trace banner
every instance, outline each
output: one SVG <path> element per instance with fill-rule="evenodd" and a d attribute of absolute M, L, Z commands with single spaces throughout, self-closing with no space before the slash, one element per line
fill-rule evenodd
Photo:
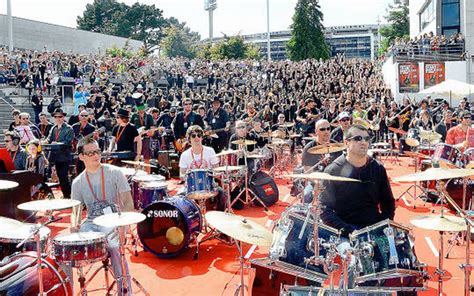
<path fill-rule="evenodd" d="M 445 64 L 442 62 L 425 62 L 424 67 L 424 87 L 425 89 L 438 84 L 444 81 L 445 79 Z"/>
<path fill-rule="evenodd" d="M 419 67 L 418 63 L 404 63 L 399 65 L 399 78 L 398 76 L 399 82 L 399 93 L 415 93 L 419 92 Z"/>

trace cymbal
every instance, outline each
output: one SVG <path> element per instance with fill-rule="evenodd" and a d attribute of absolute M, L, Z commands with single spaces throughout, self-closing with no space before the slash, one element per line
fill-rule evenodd
<path fill-rule="evenodd" d="M 248 140 L 244 139 L 245 140 L 236 140 L 232 141 L 232 144 L 241 145 L 254 145 L 258 142 L 252 140 Z"/>
<path fill-rule="evenodd" d="M 97 217 L 93 220 L 93 223 L 100 226 L 110 228 L 129 225 L 136 224 L 146 219 L 146 217 L 144 214 L 135 212 L 123 212 L 119 213 L 111 213 L 107 214 Z"/>
<path fill-rule="evenodd" d="M 428 131 L 420 130 L 420 131 L 419 135 L 420 139 L 425 140 L 431 142 L 436 141 L 441 139 L 442 137 L 440 134 L 433 131 Z"/>
<path fill-rule="evenodd" d="M 126 164 L 135 165 L 146 167 L 150 167 L 157 168 L 157 166 L 145 163 L 145 162 L 136 161 L 126 160 L 121 160 L 121 162 Z"/>
<path fill-rule="evenodd" d="M 463 231 L 467 229 L 465 221 L 461 218 L 454 216 L 444 216 L 442 217 L 438 215 L 421 215 L 423 216 L 418 216 L 410 220 L 410 223 L 417 227 L 430 230 L 443 231 Z"/>
<path fill-rule="evenodd" d="M 420 144 L 419 140 L 412 138 L 406 138 L 405 141 L 408 146 L 414 147 L 418 147 Z"/>
<path fill-rule="evenodd" d="M 149 174 L 151 175 L 137 175 L 132 178 L 133 181 L 140 182 L 148 182 L 161 181 L 165 181 L 165 177 L 161 175 Z"/>
<path fill-rule="evenodd" d="M 292 122 L 286 122 L 283 124 L 277 124 L 281 127 L 289 128 L 294 126 L 295 124 Z"/>
<path fill-rule="evenodd" d="M 5 217 L 0 217 L 0 231 L 7 230 L 15 230 L 20 228 L 25 224 L 17 220 Z"/>
<path fill-rule="evenodd" d="M 13 189 L 19 186 L 19 183 L 12 181 L 4 180 L 0 180 L 0 191 L 9 190 Z"/>
<path fill-rule="evenodd" d="M 430 168 L 426 170 L 421 172 L 406 175 L 397 177 L 392 180 L 395 182 L 411 182 L 424 181 L 439 180 L 457 178 L 469 177 L 474 175 L 474 170 L 470 169 L 458 169 L 436 168 Z"/>
<path fill-rule="evenodd" d="M 346 149 L 346 146 L 342 143 L 327 143 L 329 144 L 325 144 L 312 147 L 309 150 L 308 148 L 308 153 L 313 154 L 321 154 L 332 153 L 342 151 Z"/>
<path fill-rule="evenodd" d="M 219 231 L 239 241 L 260 246 L 271 246 L 273 239 L 272 233 L 263 226 L 253 221 L 241 216 L 225 212 L 215 211 L 210 211 L 205 214 L 206 221 L 213 227 Z"/>
<path fill-rule="evenodd" d="M 464 166 L 468 169 L 473 169 L 474 167 L 474 162 L 472 161 L 471 161 Z"/>
<path fill-rule="evenodd" d="M 44 211 L 61 210 L 71 208 L 80 205 L 81 202 L 77 200 L 67 199 L 46 199 L 42 200 L 38 200 L 22 203 L 17 206 L 18 209 L 37 212 L 38 211 Z"/>
<path fill-rule="evenodd" d="M 288 144 L 288 142 L 284 140 L 279 138 L 274 138 L 276 139 L 273 139 L 269 145 L 283 145 Z"/>
<path fill-rule="evenodd" d="M 236 154 L 240 151 L 238 150 L 234 150 L 230 149 L 228 150 L 224 150 L 217 154 L 215 155 L 218 157 L 232 154 Z"/>
<path fill-rule="evenodd" d="M 265 155 L 257 154 L 250 154 L 252 155 L 248 155 L 247 158 L 256 159 L 262 159 L 267 157 Z"/>
<path fill-rule="evenodd" d="M 123 167 L 119 167 L 120 171 L 126 176 L 132 176 L 132 175 L 136 176 L 143 175 L 147 175 L 147 172 L 143 171 L 144 170 L 139 170 L 132 168 Z"/>
<path fill-rule="evenodd" d="M 322 180 L 339 181 L 356 182 L 360 182 L 360 180 L 344 177 L 334 176 L 326 173 L 318 172 L 312 172 L 314 173 L 304 174 L 292 174 L 282 175 L 283 178 L 296 178 L 312 180 Z"/>
<path fill-rule="evenodd" d="M 213 169 L 213 171 L 218 172 L 237 171 L 238 171 L 245 167 L 243 166 L 221 166 Z"/>
<path fill-rule="evenodd" d="M 407 132 L 401 129 L 390 127 L 388 127 L 389 130 L 393 132 L 398 134 L 405 135 Z"/>

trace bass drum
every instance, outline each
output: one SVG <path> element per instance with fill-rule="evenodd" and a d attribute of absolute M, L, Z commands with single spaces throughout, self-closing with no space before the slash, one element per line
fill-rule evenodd
<path fill-rule="evenodd" d="M 193 201 L 181 196 L 174 196 L 148 205 L 142 212 L 146 216 L 145 220 L 138 224 L 138 235 L 145 249 L 157 256 L 163 258 L 175 257 L 179 255 L 188 247 L 190 243 L 201 229 L 202 225 L 202 216 L 199 208 Z"/>
<path fill-rule="evenodd" d="M 262 171 L 257 171 L 259 172 L 254 173 L 250 179 L 249 185 L 249 189 L 250 189 L 262 200 L 264 204 L 268 207 L 276 203 L 279 199 L 279 191 L 277 186 L 275 182 L 271 176 L 266 173 Z M 254 200 L 254 204 L 258 206 L 262 206 L 258 200 Z"/>
<path fill-rule="evenodd" d="M 35 296 L 39 294 L 39 284 L 36 263 L 36 252 L 24 252 L 5 258 L 0 264 L 0 277 L 2 280 L 0 283 L 0 295 L 11 296 L 21 295 L 26 296 Z M 59 267 L 53 259 L 47 257 L 41 259 L 43 268 L 43 287 L 45 292 L 48 291 L 48 296 L 64 296 L 72 295 L 72 288 L 66 274 Z"/>
<path fill-rule="evenodd" d="M 454 178 L 456 179 L 452 179 L 447 182 L 445 188 L 449 195 L 459 207 L 463 208 L 463 182 L 464 182 L 462 178 Z M 471 179 L 467 179 L 466 194 L 466 205 L 470 205 L 472 197 L 474 190 L 474 183 Z M 453 210 L 454 210 L 454 208 L 449 202 L 447 206 Z"/>

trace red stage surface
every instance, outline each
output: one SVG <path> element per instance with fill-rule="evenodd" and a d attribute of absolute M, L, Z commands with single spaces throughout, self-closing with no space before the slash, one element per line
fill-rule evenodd
<path fill-rule="evenodd" d="M 128 248 L 127 253 L 131 275 L 139 281 L 151 295 L 233 295 L 239 281 L 238 270 L 238 252 L 235 246 L 229 246 L 217 240 L 212 240 L 202 243 L 198 260 L 193 260 L 194 249 L 190 249 L 178 257 L 170 259 L 161 259 L 139 248 L 138 256 L 134 256 L 133 251 Z M 437 232 L 420 229 L 412 227 L 415 235 L 415 248 L 418 259 L 428 265 L 428 272 L 431 278 L 427 283 L 427 291 L 419 292 L 419 295 L 437 295 L 437 277 L 434 272 L 438 264 L 438 257 L 439 237 Z M 280 200 L 266 213 L 260 208 L 252 206 L 240 211 L 235 211 L 235 214 L 247 217 L 271 229 L 287 206 L 294 202 L 294 198 L 289 195 L 290 184 L 282 179 L 277 181 L 280 191 Z M 447 277 L 444 281 L 444 295 L 463 295 L 464 277 L 459 265 L 465 261 L 465 246 L 454 246 L 449 258 L 443 262 Z M 412 217 L 424 214 L 430 214 L 433 207 L 429 202 L 425 207 L 420 199 L 416 201 L 416 210 L 410 205 L 411 201 L 409 197 L 398 200 L 395 221 L 407 225 Z M 402 164 L 385 164 L 390 178 L 414 172 L 410 158 L 400 158 Z M 250 259 L 267 257 L 268 248 L 253 247 L 249 245 L 244 245 L 245 256 Z M 53 233 L 68 232 L 69 221 L 67 213 L 61 213 L 65 218 L 61 222 L 50 225 Z M 407 184 L 392 183 L 392 190 L 396 198 L 407 188 Z M 103 283 L 103 275 L 101 274 L 90 284 L 90 289 L 99 288 Z M 171 191 L 178 187 L 175 181 L 170 181 L 168 187 Z M 450 236 L 445 234 L 445 251 Z M 102 291 L 90 295 L 104 295 Z M 75 289 L 77 294 L 79 284 L 75 283 Z M 435 211 L 439 214 L 439 207 L 435 207 Z M 99 267 L 97 262 L 93 268 Z M 474 259 L 471 251 L 471 260 Z"/>

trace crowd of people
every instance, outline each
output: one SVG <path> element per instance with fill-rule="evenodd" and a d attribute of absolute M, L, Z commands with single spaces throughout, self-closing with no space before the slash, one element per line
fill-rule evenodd
<path fill-rule="evenodd" d="M 407 38 L 397 37 L 390 46 L 388 50 L 389 55 L 414 57 L 417 56 L 434 56 L 445 55 L 461 57 L 464 53 L 464 36 L 460 33 L 452 34 L 451 36 L 439 35 L 434 35 L 432 31 L 412 38 Z"/>

